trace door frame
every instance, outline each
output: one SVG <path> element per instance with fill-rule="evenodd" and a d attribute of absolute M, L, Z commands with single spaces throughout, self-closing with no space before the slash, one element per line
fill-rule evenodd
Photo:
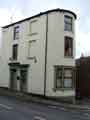
<path fill-rule="evenodd" d="M 20 87 L 20 91 L 23 92 L 25 91 L 23 90 L 21 90 L 21 78 L 20 74 L 21 76 L 20 71 L 22 70 L 26 70 L 27 71 L 26 76 L 27 74 L 26 79 L 26 88 L 25 92 L 27 92 L 27 89 L 28 85 L 27 87 L 28 77 L 28 70 L 29 64 L 25 64 L 15 63 L 11 63 L 7 64 L 9 65 L 9 88 L 11 88 L 11 70 L 16 70 L 17 74 L 16 72 L 17 75 L 16 78 L 16 86 L 18 82 L 17 81 L 18 81 L 17 76 L 18 78 L 19 76 Z M 12 88 L 12 90 L 17 90 L 15 91 L 19 90 L 17 88 L 17 85 L 15 89 Z M 18 71 L 20 75 L 18 76 Z"/>

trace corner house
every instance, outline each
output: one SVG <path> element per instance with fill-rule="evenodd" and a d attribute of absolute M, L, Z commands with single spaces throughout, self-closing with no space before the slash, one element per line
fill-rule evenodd
<path fill-rule="evenodd" d="M 2 27 L 2 51 L 0 67 L 1 67 L 0 72 L 0 87 L 7 87 L 13 90 L 15 90 L 23 92 L 27 92 L 29 93 L 42 95 L 50 97 L 67 98 L 73 98 L 75 95 L 75 87 L 74 83 L 75 83 L 74 75 L 75 59 L 74 60 L 75 52 L 75 26 L 76 14 L 68 10 L 60 9 L 55 9 L 40 13 L 36 15 L 8 25 Z"/>

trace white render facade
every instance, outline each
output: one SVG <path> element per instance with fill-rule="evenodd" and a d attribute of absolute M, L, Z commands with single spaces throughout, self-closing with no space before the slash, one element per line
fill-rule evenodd
<path fill-rule="evenodd" d="M 55 9 L 53 10 L 47 11 L 31 17 L 3 27 L 2 30 L 2 52 L 1 56 L 0 83 L 0 87 L 7 87 L 11 89 L 29 93 L 36 94 L 53 97 L 74 97 L 75 95 L 75 85 L 74 72 L 75 62 L 74 58 L 75 54 L 75 22 L 76 16 L 73 12 L 66 10 L 59 9 Z M 69 41 L 73 41 L 71 42 L 66 42 L 66 40 Z M 64 74 L 66 74 L 66 78 Z"/>

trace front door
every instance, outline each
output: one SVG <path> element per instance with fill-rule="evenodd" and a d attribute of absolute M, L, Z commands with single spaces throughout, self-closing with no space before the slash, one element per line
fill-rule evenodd
<path fill-rule="evenodd" d="M 27 90 L 27 69 L 21 69 L 20 72 L 20 89 L 22 92 L 26 92 Z"/>
<path fill-rule="evenodd" d="M 10 69 L 10 89 L 15 90 L 17 89 L 17 81 L 16 83 L 17 75 L 17 70 L 15 69 Z"/>
<path fill-rule="evenodd" d="M 28 69 L 28 65 L 23 65 L 17 64 L 13 63 L 15 64 L 10 64 L 10 88 L 13 90 L 15 90 L 23 92 L 27 92 L 27 75 Z"/>

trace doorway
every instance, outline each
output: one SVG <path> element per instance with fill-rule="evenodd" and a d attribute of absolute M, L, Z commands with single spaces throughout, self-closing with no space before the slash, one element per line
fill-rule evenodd
<path fill-rule="evenodd" d="M 20 72 L 20 89 L 22 92 L 26 92 L 27 90 L 27 69 L 21 69 Z"/>
<path fill-rule="evenodd" d="M 20 65 L 16 66 L 13 64 L 13 66 L 10 66 L 10 89 L 22 92 L 27 92 L 27 80 L 28 70 L 28 66 L 24 65 Z"/>
<path fill-rule="evenodd" d="M 17 75 L 17 70 L 15 69 L 10 69 L 10 89 L 15 90 L 17 89 L 17 81 L 16 83 Z"/>

